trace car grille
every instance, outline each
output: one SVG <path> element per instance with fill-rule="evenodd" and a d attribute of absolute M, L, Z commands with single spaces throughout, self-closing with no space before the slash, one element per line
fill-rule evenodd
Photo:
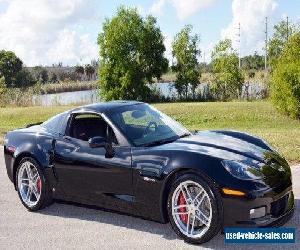
<path fill-rule="evenodd" d="M 271 214 L 276 217 L 280 216 L 281 215 L 285 212 L 286 209 L 288 204 L 289 194 L 287 194 L 281 198 L 271 203 Z"/>

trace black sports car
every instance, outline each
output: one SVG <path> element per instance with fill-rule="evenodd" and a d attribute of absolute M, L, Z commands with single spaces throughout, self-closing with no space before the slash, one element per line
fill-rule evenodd
<path fill-rule="evenodd" d="M 170 222 L 175 232 L 186 241 L 192 243 L 202 243 L 208 241 L 221 229 L 228 226 L 251 227 L 280 226 L 293 216 L 294 206 L 290 169 L 287 161 L 264 141 L 248 134 L 234 131 L 214 131 L 190 132 L 171 118 L 145 103 L 129 101 L 118 101 L 84 106 L 60 114 L 44 122 L 10 132 L 6 135 L 4 151 L 8 176 L 14 184 L 23 205 L 30 211 L 35 211 L 50 205 L 53 199 L 57 199 L 98 206 L 108 209 L 136 215 L 163 223 Z"/>

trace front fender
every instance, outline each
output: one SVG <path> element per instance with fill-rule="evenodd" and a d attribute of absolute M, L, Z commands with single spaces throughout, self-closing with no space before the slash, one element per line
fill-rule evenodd
<path fill-rule="evenodd" d="M 148 148 L 142 149 L 133 149 L 132 154 L 133 178 L 133 183 L 135 198 L 135 203 L 137 207 L 137 210 L 141 212 L 141 215 L 148 215 L 150 219 L 162 222 L 166 221 L 165 207 L 167 195 L 167 189 L 174 174 L 183 171 L 192 171 L 209 177 L 215 183 L 213 176 L 214 170 L 220 163 L 219 159 L 186 151 L 170 151 L 152 150 Z"/>

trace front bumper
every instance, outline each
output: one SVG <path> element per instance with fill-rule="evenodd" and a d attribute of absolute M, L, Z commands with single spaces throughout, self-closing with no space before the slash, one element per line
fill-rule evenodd
<path fill-rule="evenodd" d="M 294 197 L 291 186 L 285 190 L 279 194 L 275 195 L 272 191 L 262 193 L 255 198 L 249 199 L 250 198 L 223 197 L 224 215 L 224 227 L 275 227 L 280 226 L 286 223 L 293 216 L 294 210 Z M 258 208 L 261 207 L 266 207 L 266 215 L 262 217 L 254 219 L 250 219 L 250 210 L 254 208 Z"/>

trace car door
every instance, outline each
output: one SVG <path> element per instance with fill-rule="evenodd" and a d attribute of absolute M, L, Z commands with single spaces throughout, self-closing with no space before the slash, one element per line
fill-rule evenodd
<path fill-rule="evenodd" d="M 124 210 L 133 200 L 132 176 L 131 159 L 131 147 L 119 145 L 113 130 L 104 120 L 101 116 L 97 114 L 79 113 L 71 115 L 68 128 L 72 130 L 72 123 L 75 125 L 76 117 L 86 115 L 94 117 L 95 120 L 82 120 L 80 125 L 77 126 L 76 136 L 67 129 L 66 134 L 56 141 L 54 161 L 55 161 L 55 170 L 58 177 L 59 186 L 70 199 L 76 201 L 117 208 Z M 104 133 L 100 123 L 95 117 L 98 117 L 105 126 L 105 138 L 112 141 L 113 154 L 108 156 L 105 147 L 94 148 L 90 147 L 88 141 L 89 137 L 93 136 L 102 135 L 97 129 L 97 123 L 99 128 Z"/>

